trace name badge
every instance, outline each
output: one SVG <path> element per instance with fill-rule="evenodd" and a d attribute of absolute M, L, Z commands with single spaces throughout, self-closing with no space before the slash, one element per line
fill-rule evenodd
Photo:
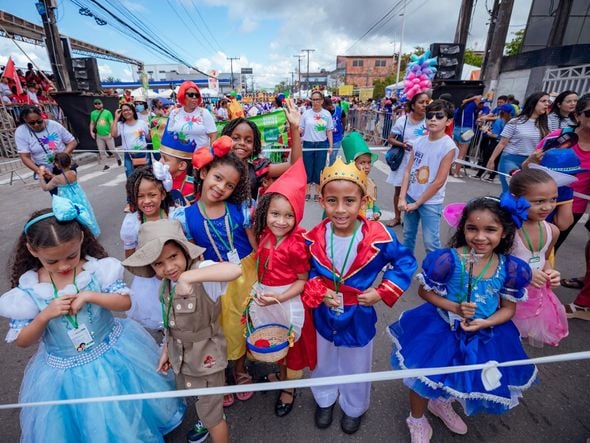
<path fill-rule="evenodd" d="M 78 328 L 67 331 L 69 337 L 73 345 L 77 352 L 82 352 L 90 348 L 94 345 L 94 340 L 91 335 L 85 324 L 80 324 Z"/>
<path fill-rule="evenodd" d="M 528 263 L 531 269 L 534 270 L 540 270 L 541 268 L 541 257 L 539 256 L 532 256 L 528 261 Z"/>
<path fill-rule="evenodd" d="M 374 213 L 372 208 L 367 208 L 365 212 L 365 217 L 369 220 L 373 220 L 373 215 Z"/>
<path fill-rule="evenodd" d="M 338 315 L 343 314 L 344 312 L 344 298 L 342 293 L 340 292 L 339 292 L 335 294 L 335 299 L 338 303 L 338 307 L 332 307 L 331 309 Z"/>
<path fill-rule="evenodd" d="M 238 253 L 236 249 L 235 248 L 231 250 L 227 253 L 227 255 L 228 261 L 234 264 L 240 265 L 241 263 L 241 261 Z"/>

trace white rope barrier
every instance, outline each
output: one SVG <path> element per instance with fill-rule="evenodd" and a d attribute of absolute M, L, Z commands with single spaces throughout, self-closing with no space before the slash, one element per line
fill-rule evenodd
<path fill-rule="evenodd" d="M 555 363 L 590 359 L 590 351 L 583 351 L 536 358 L 503 362 L 490 361 L 483 364 L 478 364 L 448 367 L 397 370 L 328 377 L 276 382 L 206 388 L 189 389 L 158 392 L 97 397 L 62 400 L 4 404 L 0 405 L 0 410 L 14 409 L 29 407 L 53 406 L 120 401 L 134 401 L 141 400 L 229 394 L 254 391 L 264 391 L 297 388 L 302 388 L 368 382 L 386 381 L 435 375 L 466 372 L 471 371 L 482 371 L 482 378 L 485 385 L 495 377 L 499 367 L 506 367 Z M 495 388 L 493 384 L 490 390 Z"/>

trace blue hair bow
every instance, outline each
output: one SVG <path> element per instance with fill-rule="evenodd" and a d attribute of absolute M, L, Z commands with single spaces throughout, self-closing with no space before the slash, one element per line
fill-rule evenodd
<path fill-rule="evenodd" d="M 521 228 L 524 221 L 528 219 L 528 210 L 531 206 L 529 202 L 522 196 L 517 198 L 509 192 L 504 192 L 500 197 L 500 206 L 509 212 L 517 228 Z"/>
<path fill-rule="evenodd" d="M 59 222 L 76 220 L 91 230 L 94 235 L 98 235 L 101 231 L 96 232 L 97 228 L 93 222 L 92 218 L 88 211 L 85 207 L 74 204 L 71 200 L 55 195 L 52 200 L 52 212 L 46 213 L 34 218 L 27 223 L 23 229 L 25 235 L 31 226 L 47 218 L 55 217 Z"/>

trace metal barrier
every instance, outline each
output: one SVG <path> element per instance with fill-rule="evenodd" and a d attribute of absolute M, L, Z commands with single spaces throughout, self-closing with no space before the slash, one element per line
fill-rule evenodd
<path fill-rule="evenodd" d="M 347 118 L 347 126 L 348 130 L 361 132 L 369 144 L 381 145 L 385 143 L 388 138 L 396 118 L 394 114 L 378 111 L 359 109 L 350 109 Z"/>

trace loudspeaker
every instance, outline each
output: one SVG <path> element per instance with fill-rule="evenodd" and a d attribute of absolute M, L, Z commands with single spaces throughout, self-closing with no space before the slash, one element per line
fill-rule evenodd
<path fill-rule="evenodd" d="M 464 45 L 455 43 L 433 43 L 430 47 L 431 56 L 438 58 L 437 72 L 435 78 L 435 79 L 448 80 L 460 80 L 463 66 L 464 53 L 465 49 Z"/>
<path fill-rule="evenodd" d="M 99 91 L 101 87 L 97 61 L 96 58 L 71 58 L 72 68 L 74 75 L 72 82 L 76 84 L 71 86 L 74 90 L 90 92 L 95 92 Z"/>
<path fill-rule="evenodd" d="M 433 99 L 438 99 L 442 93 L 447 93 L 451 94 L 452 98 L 451 102 L 453 103 L 455 107 L 461 107 L 462 101 L 470 95 L 482 95 L 484 90 L 484 83 L 480 81 L 454 80 L 435 80 L 432 82 L 433 92 Z"/>

